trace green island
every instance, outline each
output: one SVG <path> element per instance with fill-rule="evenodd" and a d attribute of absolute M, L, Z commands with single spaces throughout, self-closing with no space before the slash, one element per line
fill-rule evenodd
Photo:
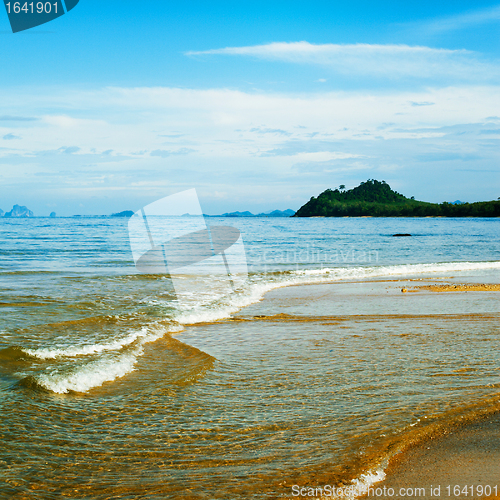
<path fill-rule="evenodd" d="M 317 197 L 313 197 L 296 212 L 294 217 L 358 217 L 362 216 L 381 217 L 500 217 L 500 201 L 490 201 L 469 203 L 457 202 L 453 203 L 445 202 L 439 204 L 420 201 L 405 196 L 391 189 L 385 181 L 372 180 L 367 181 L 352 189 L 346 191 L 344 184 L 335 190 L 327 189 Z"/>

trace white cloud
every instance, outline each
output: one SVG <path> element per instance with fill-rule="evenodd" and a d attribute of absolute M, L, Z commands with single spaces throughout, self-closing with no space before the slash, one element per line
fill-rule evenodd
<path fill-rule="evenodd" d="M 416 78 L 437 78 L 450 77 L 469 81 L 494 80 L 500 76 L 499 64 L 482 61 L 479 54 L 464 49 L 454 50 L 422 46 L 366 44 L 314 44 L 304 41 L 299 42 L 276 42 L 263 45 L 235 47 L 187 52 L 188 56 L 213 55 L 248 56 L 266 60 L 302 64 L 313 64 L 326 66 L 339 73 L 350 75 L 370 75 L 389 78 L 411 77 Z"/>
<path fill-rule="evenodd" d="M 431 89 L 415 92 L 319 92 L 295 94 L 252 93 L 226 89 L 130 88 L 104 88 L 88 92 L 76 90 L 59 93 L 52 113 L 48 112 L 46 103 L 55 97 L 29 91 L 30 99 L 23 99 L 22 89 L 12 90 L 11 100 L 19 101 L 19 114 L 44 118 L 16 125 L 16 150 L 0 150 L 0 170 L 6 195 L 30 191 L 47 199 L 67 193 L 69 202 L 92 194 L 94 188 L 114 199 L 132 209 L 167 194 L 197 185 L 213 203 L 206 210 L 211 213 L 244 209 L 265 211 L 274 208 L 286 208 L 278 201 L 290 195 L 298 201 L 292 208 L 329 186 L 375 178 L 405 179 L 424 169 L 427 176 L 411 180 L 422 191 L 435 189 L 439 200 L 439 184 L 427 181 L 439 171 L 446 172 L 455 186 L 470 173 L 453 171 L 458 160 L 443 160 L 450 151 L 460 158 L 478 158 L 467 162 L 474 168 L 495 169 L 499 159 L 497 124 L 487 117 L 500 116 L 500 88 L 496 86 L 464 86 Z M 468 189 L 498 189 L 491 172 L 488 179 L 478 177 L 463 183 Z M 273 202 L 272 206 L 254 206 L 252 196 L 257 192 Z M 11 130 L 0 125 L 0 138 Z M 209 194 L 224 193 L 225 198 Z"/>
<path fill-rule="evenodd" d="M 106 125 L 106 122 L 100 120 L 92 119 L 94 120 L 80 119 L 76 118 L 66 115 L 47 115 L 42 117 L 42 121 L 49 125 L 62 128 L 74 128 L 83 127 L 87 125 L 95 126 L 99 126 Z"/>
<path fill-rule="evenodd" d="M 500 6 L 494 6 L 494 7 L 472 11 L 457 15 L 439 18 L 423 24 L 418 24 L 418 28 L 421 35 L 423 30 L 425 34 L 440 33 L 465 29 L 470 27 L 479 26 L 490 23 L 500 21 Z"/>
<path fill-rule="evenodd" d="M 320 151 L 321 152 L 303 153 L 298 153 L 295 158 L 300 161 L 311 161 L 322 162 L 334 160 L 353 158 L 358 158 L 362 155 L 351 154 L 353 153 L 336 152 Z"/>

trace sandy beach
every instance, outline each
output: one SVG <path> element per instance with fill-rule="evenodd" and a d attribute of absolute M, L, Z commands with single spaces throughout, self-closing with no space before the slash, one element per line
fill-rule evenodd
<path fill-rule="evenodd" d="M 408 291 L 412 292 L 416 292 L 425 290 L 435 292 L 475 292 L 479 291 L 492 292 L 500 291 L 500 284 L 487 284 L 483 283 L 475 284 L 465 284 L 457 283 L 453 284 L 439 284 L 423 285 L 409 289 Z"/>
<path fill-rule="evenodd" d="M 362 498 L 388 498 L 401 497 L 400 491 L 405 491 L 408 496 L 416 496 L 427 499 L 436 498 L 454 498 L 458 497 L 479 498 L 490 496 L 494 497 L 500 493 L 500 413 L 496 413 L 478 421 L 442 432 L 410 448 L 406 451 L 394 457 L 389 466 L 386 479 L 374 485 L 371 493 Z M 392 496 L 384 493 L 392 490 L 396 493 Z"/>
<path fill-rule="evenodd" d="M 361 498 L 390 498 L 406 496 L 417 496 L 421 498 L 449 498 L 463 496 L 470 498 L 500 498 L 500 413 L 494 413 L 485 418 L 458 426 L 449 430 L 444 430 L 398 454 L 392 459 L 386 472 L 387 476 L 385 480 L 374 485 L 373 490 Z M 411 292 L 429 291 L 434 292 L 500 292 L 500 284 L 482 283 L 469 284 L 455 283 L 446 284 L 429 284 L 401 290 Z M 387 494 L 394 492 L 395 496 Z"/>
<path fill-rule="evenodd" d="M 297 324 L 318 323 L 334 325 L 339 328 L 347 328 L 351 321 L 362 322 L 387 321 L 388 335 L 394 327 L 392 321 L 398 318 L 411 324 L 437 320 L 436 324 L 449 329 L 453 327 L 451 321 L 456 320 L 465 326 L 480 322 L 498 321 L 499 306 L 497 293 L 500 289 L 500 285 L 494 283 L 460 282 L 450 277 L 444 279 L 419 279 L 419 286 L 412 280 L 385 280 L 290 287 L 269 292 L 261 303 L 243 309 L 229 321 L 244 322 L 280 323 Z M 391 498 L 414 497 L 430 499 L 463 497 L 467 489 L 467 498 L 494 498 L 500 491 L 500 408 L 498 397 L 493 397 L 476 407 L 468 407 L 464 400 L 464 410 L 456 409 L 439 416 L 439 407 L 434 421 L 425 426 L 408 431 L 404 439 L 381 445 L 380 450 L 395 450 L 386 464 L 384 480 L 373 484 L 369 494 L 362 497 Z M 455 372 L 466 372 L 475 370 L 472 366 L 455 366 Z M 421 292 L 413 294 L 401 293 L 402 290 Z M 433 292 L 457 292 L 437 295 Z M 412 335 L 401 331 L 401 336 Z M 303 498 L 293 494 L 290 498 Z M 405 494 L 398 494 L 405 489 Z M 274 314 L 266 314 L 272 310 Z"/>

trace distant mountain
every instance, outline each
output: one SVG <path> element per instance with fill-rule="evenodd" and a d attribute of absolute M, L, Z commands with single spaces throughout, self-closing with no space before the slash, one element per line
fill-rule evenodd
<path fill-rule="evenodd" d="M 224 217 L 255 217 L 255 215 L 248 211 L 242 212 L 237 211 L 235 212 L 229 213 L 225 213 L 220 216 Z"/>
<path fill-rule="evenodd" d="M 21 218 L 32 217 L 34 216 L 33 212 L 28 209 L 28 208 L 24 206 L 14 205 L 13 209 L 5 214 L 4 217 L 17 217 Z"/>
<path fill-rule="evenodd" d="M 444 202 L 440 204 L 417 201 L 413 197 L 408 198 L 392 190 L 385 181 L 369 180 L 352 189 L 346 191 L 343 185 L 338 189 L 328 189 L 317 197 L 313 197 L 296 212 L 295 217 L 358 217 L 362 216 L 379 217 L 422 217 L 426 216 L 437 217 L 500 217 L 500 201 L 493 201 L 470 203 L 453 203 Z"/>
<path fill-rule="evenodd" d="M 114 213 L 110 216 L 113 217 L 130 217 L 134 215 L 134 212 L 132 211 L 123 211 L 118 213 Z"/>
<path fill-rule="evenodd" d="M 264 213 L 260 213 L 256 215 L 248 211 L 242 212 L 237 211 L 230 213 L 225 213 L 220 216 L 225 217 L 292 217 L 296 212 L 290 209 L 282 211 L 278 210 L 271 211 Z"/>
<path fill-rule="evenodd" d="M 467 202 L 459 201 L 461 200 L 457 200 L 453 202 L 450 203 L 453 205 L 462 205 L 466 203 Z"/>
<path fill-rule="evenodd" d="M 288 209 L 283 211 L 277 210 L 270 212 L 259 214 L 259 216 L 274 217 L 291 217 L 295 214 L 295 210 Z"/>

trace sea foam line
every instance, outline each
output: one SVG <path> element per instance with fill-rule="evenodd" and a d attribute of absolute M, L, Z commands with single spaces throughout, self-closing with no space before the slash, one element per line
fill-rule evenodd
<path fill-rule="evenodd" d="M 134 332 L 123 338 L 108 343 L 76 346 L 72 346 L 67 348 L 51 348 L 29 349 L 22 349 L 22 351 L 31 356 L 42 360 L 49 359 L 54 359 L 62 357 L 72 357 L 96 354 L 107 351 L 116 351 L 128 346 L 141 339 L 141 343 L 149 342 L 158 339 L 157 334 L 151 334 L 147 327 L 143 327 L 140 331 Z M 172 332 L 182 331 L 182 327 L 171 326 L 167 331 Z"/>
<path fill-rule="evenodd" d="M 347 268 L 329 268 L 313 270 L 300 270 L 292 271 L 277 279 L 275 275 L 272 281 L 259 280 L 250 284 L 246 290 L 242 290 L 208 305 L 199 306 L 176 313 L 173 319 L 177 324 L 153 333 L 146 327 L 123 338 L 109 343 L 65 348 L 24 350 L 27 354 L 43 359 L 116 352 L 137 342 L 137 346 L 133 350 L 119 355 L 118 359 L 105 358 L 85 363 L 72 370 L 47 372 L 34 376 L 37 383 L 49 390 L 58 393 L 66 393 L 70 391 L 85 392 L 104 383 L 122 377 L 133 370 L 137 359 L 143 352 L 142 346 L 163 336 L 166 332 L 175 333 L 183 330 L 183 325 L 217 321 L 229 317 L 234 313 L 247 306 L 260 301 L 268 291 L 281 287 L 302 284 L 312 284 L 325 282 L 399 275 L 429 274 L 488 269 L 500 269 L 500 262 L 453 262 L 449 263 L 415 264 L 387 266 Z M 381 481 L 383 471 L 375 471 L 358 479 L 365 484 Z"/>
<path fill-rule="evenodd" d="M 415 264 L 405 264 L 388 266 L 341 268 L 329 268 L 306 270 L 294 270 L 280 277 L 273 276 L 273 281 L 263 282 L 250 282 L 248 288 L 244 291 L 240 291 L 212 303 L 208 306 L 195 306 L 190 309 L 176 313 L 174 317 L 175 321 L 184 325 L 210 322 L 225 319 L 245 307 L 262 300 L 265 294 L 272 290 L 286 286 L 316 284 L 337 281 L 357 279 L 376 278 L 387 276 L 404 276 L 478 270 L 500 269 L 500 261 L 492 262 L 462 262 Z"/>
<path fill-rule="evenodd" d="M 296 270 L 292 272 L 298 275 L 314 275 L 335 274 L 340 279 L 359 278 L 377 276 L 407 275 L 429 273 L 496 269 L 500 269 L 500 262 L 495 261 L 489 262 L 452 262 L 436 263 L 414 264 L 406 264 L 386 266 L 344 268 L 327 268 L 307 270 Z"/>
<path fill-rule="evenodd" d="M 124 347 L 133 343 L 139 338 L 147 336 L 147 328 L 143 328 L 138 332 L 134 332 L 127 336 L 109 343 L 77 346 L 73 346 L 66 348 L 51 348 L 29 349 L 23 349 L 23 352 L 33 357 L 44 360 L 47 359 L 53 359 L 61 357 L 71 357 L 94 354 L 106 351 L 120 350 Z"/>
<path fill-rule="evenodd" d="M 380 468 L 369 471 L 352 480 L 350 484 L 346 486 L 340 486 L 336 487 L 332 485 L 326 485 L 320 486 L 318 485 L 292 486 L 292 497 L 288 496 L 286 500 L 290 500 L 299 496 L 302 498 L 305 496 L 300 494 L 303 489 L 306 496 L 310 496 L 317 500 L 355 500 L 361 496 L 366 495 L 373 487 L 377 483 L 384 480 L 386 476 L 384 469 L 388 465 L 386 460 Z"/>
<path fill-rule="evenodd" d="M 146 334 L 141 330 L 141 335 L 132 335 L 128 337 L 128 344 L 124 341 L 96 346 L 97 350 L 93 351 L 99 353 L 105 351 L 104 347 L 109 347 L 108 352 L 99 359 L 87 362 L 83 361 L 76 365 L 59 367 L 36 375 L 33 378 L 38 385 L 55 393 L 65 394 L 71 391 L 80 392 L 86 392 L 91 389 L 100 386 L 104 383 L 120 378 L 135 370 L 135 365 L 139 356 L 143 354 L 143 344 L 157 340 L 167 334 L 182 331 L 182 327 L 173 325 L 167 328 L 159 329 L 152 333 Z M 118 352 L 138 339 L 140 339 L 135 348 L 122 353 Z M 65 350 L 67 356 L 71 356 L 79 349 L 72 348 Z M 116 346 L 115 352 L 111 351 L 111 346 Z"/>
<path fill-rule="evenodd" d="M 112 381 L 125 375 L 135 370 L 134 366 L 139 355 L 142 354 L 142 348 L 139 348 L 134 351 L 121 356 L 119 360 L 100 359 L 86 364 L 68 372 L 63 373 L 56 371 L 49 373 L 43 373 L 35 376 L 34 378 L 39 385 L 55 393 L 63 394 L 71 391 L 80 392 L 86 392 L 91 389 L 102 385 L 103 383 Z"/>

